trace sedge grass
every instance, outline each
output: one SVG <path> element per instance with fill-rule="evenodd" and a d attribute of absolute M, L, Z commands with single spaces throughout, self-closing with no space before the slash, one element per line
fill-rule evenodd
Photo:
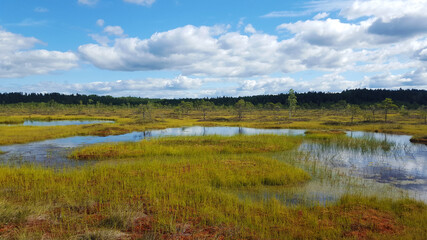
<path fill-rule="evenodd" d="M 104 144 L 97 144 L 84 147 L 71 152 L 70 157 L 76 159 L 99 159 L 117 158 L 142 157 L 163 155 L 178 156 L 184 156 L 182 155 L 192 156 L 217 153 L 226 154 L 275 152 L 293 149 L 301 143 L 302 139 L 298 137 L 292 137 L 272 135 L 257 135 L 251 136 L 237 135 L 231 137 L 215 136 L 179 137 L 168 137 L 155 139 L 145 140 L 138 142 L 112 143 Z"/>
<path fill-rule="evenodd" d="M 225 189 L 251 187 L 247 183 L 263 184 L 263 180 L 249 181 L 243 179 L 254 174 L 242 175 L 243 169 L 230 178 L 227 161 L 232 161 L 241 166 L 241 161 L 259 161 L 258 157 L 251 156 L 228 157 L 204 157 L 200 165 L 200 159 L 188 157 L 155 157 L 147 161 L 129 161 L 119 164 L 112 162 L 103 162 L 94 167 L 72 170 L 56 171 L 34 167 L 8 168 L 0 168 L 2 192 L 1 198 L 7 205 L 1 213 L 11 229 L 1 226 L 3 237 L 12 238 L 18 234 L 30 234 L 32 209 L 47 209 L 38 215 L 40 228 L 44 224 L 48 224 L 50 238 L 63 239 L 103 232 L 114 232 L 122 237 L 131 235 L 140 236 L 151 235 L 169 238 L 184 236 L 183 231 L 195 236 L 210 229 L 211 234 L 204 237 L 220 236 L 230 239 L 286 239 L 305 238 L 352 239 L 360 234 L 367 234 L 374 239 L 388 238 L 393 239 L 420 239 L 425 236 L 426 208 L 424 204 L 415 201 L 382 199 L 348 196 L 344 197 L 338 204 L 327 207 L 309 207 L 289 208 L 274 199 L 259 202 L 240 199 Z M 216 176 L 226 179 L 224 184 L 217 185 Z M 364 214 L 366 220 L 360 221 L 360 214 Z M 267 177 L 271 169 L 265 169 Z M 217 168 L 221 162 L 223 167 Z"/>
<path fill-rule="evenodd" d="M 350 149 L 362 152 L 364 153 L 369 152 L 375 152 L 381 150 L 386 152 L 390 150 L 394 147 L 396 147 L 396 144 L 391 142 L 379 140 L 371 137 L 363 137 L 359 138 L 349 137 L 345 135 L 332 133 L 333 134 L 326 133 L 320 132 L 322 133 L 311 134 L 305 135 L 304 139 L 310 142 L 314 142 L 321 146 L 322 148 L 327 149 L 335 148 L 338 149 Z"/>
<path fill-rule="evenodd" d="M 406 199 L 396 200 L 372 197 L 347 195 L 335 204 L 327 206 L 306 206 L 288 207 L 274 198 L 264 201 L 255 201 L 239 198 L 235 191 L 256 188 L 281 188 L 296 187 L 310 180 L 310 175 L 294 165 L 302 155 L 294 154 L 283 155 L 280 161 L 271 156 L 271 152 L 283 152 L 292 151 L 302 142 L 302 137 L 294 137 L 263 135 L 262 136 L 208 137 L 177 137 L 114 145 L 96 145 L 95 149 L 119 146 L 123 154 L 91 166 L 58 170 L 29 166 L 12 167 L 0 166 L 0 213 L 3 224 L 0 223 L 0 237 L 5 239 L 34 238 L 65 239 L 126 239 L 155 238 L 178 239 L 187 237 L 191 239 L 349 239 L 361 238 L 380 239 L 426 239 L 427 208 L 426 204 Z M 145 151 L 127 155 L 127 150 L 137 149 L 142 146 Z M 100 159 L 111 156 L 101 153 Z M 183 149 L 172 153 L 173 148 Z M 310 172 L 316 172 L 312 166 Z"/>

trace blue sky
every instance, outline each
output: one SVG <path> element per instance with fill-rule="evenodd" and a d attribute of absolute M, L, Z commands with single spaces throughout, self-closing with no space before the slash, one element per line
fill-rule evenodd
<path fill-rule="evenodd" d="M 239 96 L 287 92 L 291 87 L 299 92 L 314 91 L 327 91 L 334 92 L 355 88 L 410 88 L 427 89 L 427 23 L 427 0 L 307 1 L 249 0 L 217 1 L 160 0 L 2 0 L 0 4 L 0 92 L 53 92 L 165 98 L 196 97 Z"/>

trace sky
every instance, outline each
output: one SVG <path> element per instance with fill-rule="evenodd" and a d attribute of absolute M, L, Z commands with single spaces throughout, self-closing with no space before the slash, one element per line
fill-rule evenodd
<path fill-rule="evenodd" d="M 254 0 L 19 0 L 0 0 L 0 92 L 29 92 L 46 93 L 53 92 L 160 98 L 183 98 L 256 95 L 286 93 L 291 88 L 298 92 L 316 91 L 335 92 L 353 88 L 388 89 L 427 89 L 427 0 L 375 0 L 355 1 L 318 0 L 312 1 Z"/>

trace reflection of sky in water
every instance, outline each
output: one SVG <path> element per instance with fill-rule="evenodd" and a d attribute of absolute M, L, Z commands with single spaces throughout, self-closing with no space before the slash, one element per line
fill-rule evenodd
<path fill-rule="evenodd" d="M 359 168 L 363 172 L 369 172 L 373 171 L 376 174 L 387 173 L 384 171 L 374 171 L 383 169 L 381 170 L 393 169 L 403 171 L 412 176 L 426 178 L 427 176 L 427 166 L 426 162 L 427 158 L 427 147 L 422 145 L 415 145 L 408 147 L 403 151 L 398 147 L 392 148 L 388 153 L 382 150 L 378 150 L 373 152 L 364 152 L 361 150 L 346 149 L 332 145 L 328 147 L 325 147 L 315 143 L 305 143 L 299 148 L 302 150 L 311 152 L 322 158 L 328 165 L 335 167 L 345 167 L 349 168 L 352 167 Z"/>
<path fill-rule="evenodd" d="M 91 124 L 110 123 L 114 123 L 114 121 L 102 120 L 65 120 L 45 121 L 35 121 L 27 120 L 23 122 L 25 123 L 19 124 L 0 124 L 0 125 L 15 126 L 19 125 L 22 126 L 57 126 L 76 125 Z"/>
<path fill-rule="evenodd" d="M 344 169 L 353 175 L 361 176 L 365 178 L 373 179 L 378 182 L 385 183 L 390 183 L 398 187 L 417 191 L 423 195 L 421 198 L 427 201 L 427 146 L 420 144 L 413 144 L 408 140 L 412 137 L 405 135 L 395 135 L 379 133 L 355 132 L 347 132 L 348 136 L 353 137 L 371 139 L 388 142 L 393 144 L 390 150 L 386 151 L 379 149 L 372 151 L 364 151 L 360 149 L 350 149 L 331 144 L 326 146 L 318 143 L 304 143 L 300 146 L 300 150 L 309 152 L 328 165 L 337 168 Z"/>
<path fill-rule="evenodd" d="M 349 131 L 345 134 L 350 137 L 356 137 L 360 138 L 361 137 L 373 139 L 381 141 L 384 141 L 392 143 L 401 144 L 406 144 L 410 143 L 409 141 L 412 137 L 408 135 L 397 135 L 393 134 L 377 133 L 372 132 L 352 131 L 354 132 Z"/>
<path fill-rule="evenodd" d="M 324 146 L 314 143 L 303 143 L 299 149 L 313 154 L 328 165 L 337 168 L 345 169 L 353 174 L 373 179 L 379 182 L 389 182 L 399 187 L 409 189 L 415 189 L 424 193 L 427 192 L 427 146 L 419 144 L 413 144 L 409 142 L 410 136 L 404 135 L 394 135 L 379 133 L 353 132 L 346 132 L 349 137 L 362 137 L 389 142 L 395 144 L 390 151 L 386 152 L 382 150 L 366 152 L 333 146 Z M 120 135 L 102 137 L 98 136 L 80 136 L 48 140 L 24 144 L 19 144 L 0 147 L 6 154 L 0 155 L 0 160 L 10 163 L 37 162 L 47 166 L 58 166 L 84 164 L 88 162 L 74 161 L 65 158 L 71 148 L 98 143 L 115 142 L 138 141 L 145 138 L 169 136 L 188 136 L 217 135 L 230 136 L 240 134 L 250 135 L 263 134 L 303 135 L 306 130 L 296 129 L 261 129 L 234 127 L 196 127 L 171 128 L 162 130 L 156 130 L 141 132 L 136 132 Z"/>
<path fill-rule="evenodd" d="M 100 120 L 68 120 L 48 121 L 33 121 L 27 120 L 21 125 L 28 126 L 56 126 L 75 125 L 92 124 L 107 123 L 114 123 L 114 121 Z"/>
<path fill-rule="evenodd" d="M 43 141 L 24 144 L 20 144 L 5 146 L 0 146 L 0 150 L 7 153 L 0 156 L 0 160 L 11 163 L 36 162 L 46 166 L 53 166 L 76 165 L 77 161 L 72 161 L 66 158 L 71 148 L 97 143 L 139 141 L 146 138 L 168 136 L 191 136 L 214 135 L 219 135 L 230 136 L 240 134 L 252 135 L 259 134 L 273 134 L 296 135 L 303 135 L 305 130 L 283 129 L 257 129 L 233 127 L 190 127 L 172 128 L 160 130 L 154 130 L 142 132 L 134 132 L 121 135 L 113 135 L 104 137 L 96 136 L 78 136 L 65 138 L 53 139 Z"/>
<path fill-rule="evenodd" d="M 246 189 L 237 190 L 237 196 L 243 199 L 247 198 L 258 201 L 267 201 L 270 199 L 274 198 L 284 203 L 289 206 L 296 205 L 316 206 L 320 204 L 325 206 L 334 203 L 341 198 L 341 196 L 346 194 L 367 195 L 374 195 L 389 198 L 405 196 L 404 191 L 390 186 L 377 183 L 364 179 L 358 179 L 358 184 L 353 184 L 349 189 L 346 179 L 339 178 L 343 180 L 339 181 L 333 180 L 333 181 L 314 179 L 302 185 L 295 186 L 284 188 L 279 188 L 271 187 L 254 190 Z M 370 186 L 367 189 L 366 186 Z"/>

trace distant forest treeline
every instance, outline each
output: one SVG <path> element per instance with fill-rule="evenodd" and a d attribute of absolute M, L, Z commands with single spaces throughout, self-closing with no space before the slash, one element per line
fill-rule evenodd
<path fill-rule="evenodd" d="M 276 103 L 287 104 L 288 94 L 284 93 L 275 95 L 262 95 L 242 97 L 226 97 L 206 98 L 162 99 L 154 99 L 135 97 L 120 97 L 74 94 L 69 95 L 57 93 L 27 93 L 14 92 L 10 93 L 0 93 L 0 103 L 5 104 L 28 103 L 54 102 L 62 104 L 86 104 L 125 105 L 134 105 L 147 104 L 148 102 L 171 106 L 176 106 L 183 101 L 190 102 L 196 102 L 202 100 L 213 102 L 216 106 L 229 106 L 234 105 L 240 98 L 255 105 L 270 103 Z M 427 90 L 415 90 L 417 89 L 405 90 L 401 89 L 397 90 L 390 90 L 380 89 L 376 90 L 364 89 L 354 89 L 352 90 L 346 90 L 339 93 L 317 92 L 296 93 L 298 105 L 303 108 L 310 108 L 329 107 L 339 102 L 345 101 L 346 103 L 355 104 L 363 106 L 380 102 L 386 98 L 390 98 L 398 105 L 404 105 L 409 108 L 416 108 L 422 105 L 427 105 Z"/>

